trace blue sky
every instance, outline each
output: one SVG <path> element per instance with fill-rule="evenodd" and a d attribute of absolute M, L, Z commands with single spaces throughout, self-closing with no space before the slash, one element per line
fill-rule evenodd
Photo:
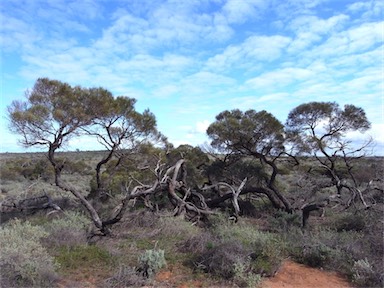
<path fill-rule="evenodd" d="M 14 100 L 23 99 L 26 89 L 31 88 L 38 77 L 46 77 L 86 87 L 104 87 L 114 94 L 136 98 L 138 112 L 148 108 L 156 115 L 159 129 L 174 145 L 184 144 L 198 145 L 209 141 L 204 132 L 217 114 L 226 109 L 243 109 L 267 110 L 284 123 L 289 112 L 298 105 L 311 101 L 335 101 L 341 105 L 352 104 L 364 108 L 373 128 L 362 136 L 372 135 L 377 143 L 375 154 L 384 154 L 383 86 L 384 76 L 383 21 L 384 1 L 322 0 L 94 0 L 3 0 L 0 4 L 1 10 L 0 41 L 1 49 L 1 115 L 5 115 L 6 107 Z M 1 152 L 26 151 L 17 144 L 17 137 L 9 133 L 7 119 L 1 117 Z M 66 150 L 97 148 L 94 142 L 73 140 Z M 357 133 L 350 133 L 351 139 L 358 142 L 363 138 Z"/>

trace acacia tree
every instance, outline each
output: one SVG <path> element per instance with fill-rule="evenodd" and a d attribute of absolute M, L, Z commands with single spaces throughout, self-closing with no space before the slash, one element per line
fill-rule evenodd
<path fill-rule="evenodd" d="M 106 225 L 107 221 L 102 221 L 94 207 L 77 189 L 66 184 L 61 178 L 61 173 L 65 163 L 55 158 L 57 150 L 73 136 L 78 136 L 85 131 L 94 131 L 92 126 L 104 124 L 105 134 L 96 134 L 99 138 L 104 140 L 112 145 L 112 154 L 123 141 L 136 141 L 138 136 L 144 136 L 151 132 L 156 131 L 156 124 L 154 116 L 147 110 L 142 114 L 135 112 L 133 106 L 135 100 L 124 97 L 113 98 L 110 92 L 102 88 L 93 88 L 89 89 L 78 86 L 73 87 L 66 83 L 45 78 L 39 78 L 32 89 L 26 93 L 26 101 L 14 101 L 8 108 L 8 114 L 10 121 L 10 130 L 22 136 L 21 143 L 26 147 L 39 146 L 48 147 L 48 158 L 54 169 L 55 175 L 55 183 L 58 187 L 75 195 L 87 209 L 96 227 L 103 233 L 108 233 Z M 107 155 L 107 160 L 103 159 L 96 169 L 100 174 L 100 166 L 112 157 Z M 120 126 L 116 126 L 119 122 Z"/>
<path fill-rule="evenodd" d="M 266 185 L 258 187 L 245 187 L 242 192 L 249 191 L 265 193 L 276 208 L 283 208 L 287 211 L 291 211 L 291 205 L 284 195 L 278 189 L 276 183 L 276 178 L 279 172 L 276 161 L 279 157 L 285 153 L 284 146 L 284 126 L 271 114 L 265 111 L 256 112 L 255 110 L 249 110 L 244 112 L 237 109 L 235 110 L 222 112 L 216 116 L 216 121 L 209 126 L 207 130 L 207 134 L 212 140 L 211 145 L 220 151 L 226 153 L 238 154 L 244 156 L 250 156 L 260 161 L 266 172 L 268 166 L 271 172 L 264 179 Z"/>
<path fill-rule="evenodd" d="M 167 141 L 156 129 L 156 121 L 155 117 L 148 109 L 141 113 L 137 112 L 134 107 L 136 99 L 120 96 L 108 103 L 104 109 L 103 117 L 99 117 L 92 120 L 92 126 L 83 128 L 87 134 L 95 136 L 99 142 L 106 148 L 107 152 L 104 158 L 96 164 L 96 188 L 90 196 L 92 198 L 99 198 L 101 193 L 106 187 L 101 178 L 101 172 L 103 165 L 105 165 L 115 156 L 120 160 L 116 162 L 116 169 L 123 159 L 133 153 L 137 147 L 150 140 L 157 141 Z"/>
<path fill-rule="evenodd" d="M 348 205 L 358 196 L 366 208 L 367 206 L 362 192 L 359 188 L 354 174 L 353 161 L 364 156 L 364 149 L 370 144 L 371 139 L 359 147 L 353 146 L 351 142 L 347 140 L 347 133 L 357 131 L 364 132 L 370 128 L 370 124 L 363 109 L 352 105 L 345 105 L 343 110 L 336 102 L 312 102 L 300 105 L 292 110 L 289 114 L 286 124 L 286 131 L 293 148 L 297 153 L 312 154 L 336 187 L 339 196 L 345 188 L 351 192 L 352 197 L 348 201 Z"/>

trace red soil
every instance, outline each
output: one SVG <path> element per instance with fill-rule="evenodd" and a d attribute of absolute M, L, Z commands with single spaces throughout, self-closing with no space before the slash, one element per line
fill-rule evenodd
<path fill-rule="evenodd" d="M 336 273 L 332 272 L 323 271 L 318 269 L 307 267 L 307 266 L 290 261 L 285 261 L 275 276 L 265 280 L 260 287 L 265 288 L 310 288 L 314 287 L 319 288 L 351 288 L 353 287 L 347 280 Z"/>

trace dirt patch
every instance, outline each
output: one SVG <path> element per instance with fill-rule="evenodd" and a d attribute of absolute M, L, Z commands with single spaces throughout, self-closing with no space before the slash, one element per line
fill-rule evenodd
<path fill-rule="evenodd" d="M 275 276 L 264 280 L 261 284 L 261 288 L 307 288 L 311 287 L 322 288 L 353 288 L 354 286 L 336 272 L 330 272 L 308 267 L 289 260 L 285 261 Z M 155 285 L 144 286 L 143 288 L 164 287 L 180 288 L 217 287 L 234 287 L 229 283 L 218 283 L 206 275 L 202 277 L 202 275 L 191 275 L 191 271 L 187 271 L 186 267 L 178 266 L 172 266 L 159 272 L 154 279 Z M 71 281 L 67 279 L 59 282 L 58 288 L 93 288 L 98 287 L 99 279 L 94 278 L 82 279 L 73 276 Z"/>
<path fill-rule="evenodd" d="M 270 278 L 263 281 L 261 288 L 306 288 L 310 287 L 323 288 L 327 288 L 331 287 L 336 288 L 352 288 L 353 286 L 344 278 L 338 274 L 334 272 L 330 272 L 324 271 L 318 269 L 307 267 L 307 266 L 290 261 L 285 261 L 275 276 Z"/>

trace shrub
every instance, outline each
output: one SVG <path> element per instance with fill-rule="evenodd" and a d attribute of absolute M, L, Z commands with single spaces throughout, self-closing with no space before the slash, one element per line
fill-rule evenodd
<path fill-rule="evenodd" d="M 352 269 L 352 278 L 353 282 L 357 284 L 358 286 L 367 287 L 373 287 L 377 286 L 378 282 L 379 279 L 377 279 L 376 274 L 373 268 L 373 267 L 366 258 L 365 259 L 361 259 L 354 262 Z"/>
<path fill-rule="evenodd" d="M 270 218 L 269 221 L 271 229 L 274 232 L 279 232 L 283 231 L 285 232 L 289 230 L 294 227 L 301 227 L 301 217 L 299 214 L 295 213 L 288 213 L 284 211 L 279 210 L 274 213 L 273 217 Z"/>
<path fill-rule="evenodd" d="M 160 269 L 166 265 L 166 261 L 164 255 L 164 250 L 158 249 L 149 250 L 147 250 L 142 254 L 141 254 L 138 259 L 139 264 L 138 271 L 144 276 L 148 278 L 152 277 Z"/>
<path fill-rule="evenodd" d="M 51 287 L 53 282 L 57 279 L 55 271 L 59 266 L 40 243 L 40 239 L 48 235 L 41 227 L 33 226 L 28 222 L 21 223 L 18 219 L 9 223 L 7 226 L 0 228 L 0 245 L 2 249 L 0 256 L 0 265 L 3 281 L 8 282 L 9 286 L 14 287 L 20 286 L 41 287 Z"/>
<path fill-rule="evenodd" d="M 285 245 L 277 235 L 270 233 L 259 231 L 248 225 L 232 225 L 224 224 L 220 225 L 216 222 L 212 234 L 204 237 L 195 237 L 191 238 L 186 241 L 187 247 L 193 248 L 197 247 L 198 253 L 192 261 L 196 267 L 206 272 L 228 279 L 232 279 L 241 286 L 252 285 L 248 283 L 255 282 L 262 275 L 274 275 L 285 256 Z"/>
<path fill-rule="evenodd" d="M 86 230 L 92 222 L 85 215 L 75 211 L 68 211 L 60 218 L 54 219 L 44 225 L 50 236 L 44 238 L 44 243 L 50 246 L 75 246 L 82 242 L 85 243 L 86 241 Z"/>
<path fill-rule="evenodd" d="M 338 232 L 343 231 L 362 231 L 366 226 L 366 222 L 363 216 L 359 214 L 355 214 L 347 213 L 336 219 L 335 224 L 336 229 Z"/>
<path fill-rule="evenodd" d="M 186 252 L 199 254 L 205 252 L 205 251 L 214 248 L 218 241 L 209 231 L 203 231 L 203 232 L 188 238 L 180 247 L 179 250 L 182 252 Z"/>
<path fill-rule="evenodd" d="M 260 283 L 262 278 L 259 274 L 251 273 L 253 272 L 246 268 L 249 267 L 249 263 L 244 264 L 244 263 L 239 262 L 234 264 L 234 281 L 237 283 L 239 287 L 257 287 Z"/>
<path fill-rule="evenodd" d="M 307 265 L 313 267 L 323 267 L 330 261 L 331 253 L 331 249 L 325 245 L 320 243 L 321 244 L 315 244 L 306 246 L 303 250 L 302 258 L 302 262 Z"/>
<path fill-rule="evenodd" d="M 113 276 L 109 278 L 104 281 L 104 287 L 110 288 L 129 287 L 140 287 L 145 286 L 148 281 L 148 279 L 141 277 L 143 276 L 138 275 L 136 268 L 127 266 L 120 266 L 118 270 Z"/>
<path fill-rule="evenodd" d="M 235 275 L 235 265 L 243 262 L 243 259 L 246 259 L 251 252 L 250 249 L 246 249 L 244 246 L 239 243 L 232 240 L 219 244 L 204 252 L 199 256 L 195 259 L 194 263 L 195 267 L 204 271 L 221 277 L 225 279 L 232 279 Z"/>

